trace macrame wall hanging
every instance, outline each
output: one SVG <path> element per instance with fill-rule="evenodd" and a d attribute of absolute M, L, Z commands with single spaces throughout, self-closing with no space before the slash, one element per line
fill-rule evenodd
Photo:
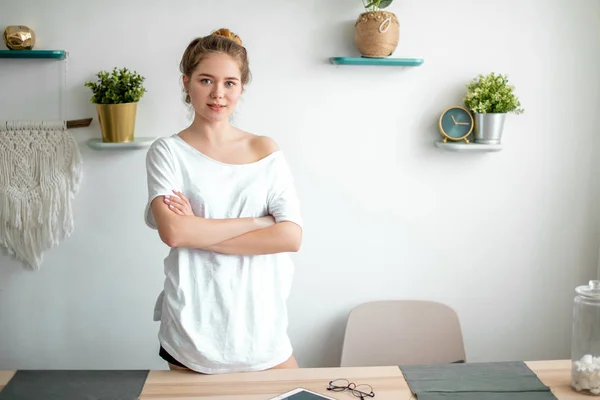
<path fill-rule="evenodd" d="M 9 253 L 35 269 L 39 269 L 43 259 L 43 252 L 71 235 L 74 229 L 73 214 L 73 199 L 78 190 L 82 175 L 82 160 L 77 143 L 68 131 L 66 121 L 0 121 L 0 245 L 7 249 Z"/>

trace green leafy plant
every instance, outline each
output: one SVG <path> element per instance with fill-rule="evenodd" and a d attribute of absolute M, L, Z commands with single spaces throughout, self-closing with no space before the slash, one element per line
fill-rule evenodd
<path fill-rule="evenodd" d="M 394 0 L 362 0 L 363 4 L 364 7 L 366 11 L 377 11 L 385 8 L 389 6 L 393 1 Z"/>
<path fill-rule="evenodd" d="M 105 71 L 101 71 L 96 74 L 98 78 L 96 82 L 87 81 L 84 85 L 92 90 L 93 94 L 90 102 L 98 104 L 116 104 L 138 102 L 146 91 L 143 85 L 145 78 L 141 76 L 135 71 L 131 71 L 126 68 L 118 69 L 115 67 L 111 73 Z"/>
<path fill-rule="evenodd" d="M 480 74 L 466 85 L 467 89 L 467 93 L 464 99 L 464 105 L 474 113 L 506 113 L 521 114 L 525 111 L 521 107 L 520 101 L 514 93 L 514 86 L 509 84 L 507 75 L 492 73 L 485 76 Z"/>

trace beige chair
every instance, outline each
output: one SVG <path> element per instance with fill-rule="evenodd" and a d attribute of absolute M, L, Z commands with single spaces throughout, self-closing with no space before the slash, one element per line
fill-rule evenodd
<path fill-rule="evenodd" d="M 368 366 L 434 364 L 461 362 L 466 362 L 462 333 L 459 320 L 454 310 L 443 304 L 430 301 L 408 300 L 391 300 L 370 302 L 359 305 L 350 312 L 347 323 L 343 345 L 341 360 L 341 366 Z"/>

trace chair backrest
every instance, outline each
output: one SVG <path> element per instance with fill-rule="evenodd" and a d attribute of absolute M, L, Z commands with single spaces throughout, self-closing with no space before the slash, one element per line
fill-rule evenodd
<path fill-rule="evenodd" d="M 389 300 L 364 303 L 354 308 L 349 314 L 344 339 L 340 366 L 368 366 L 434 364 L 461 362 L 466 362 L 462 333 L 458 317 L 453 309 L 446 305 L 437 302 L 416 300 Z"/>

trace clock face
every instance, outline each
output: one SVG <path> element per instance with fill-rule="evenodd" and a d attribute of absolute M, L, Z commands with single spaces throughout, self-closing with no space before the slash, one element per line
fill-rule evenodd
<path fill-rule="evenodd" d="M 456 106 L 458 107 L 452 107 L 446 110 L 442 115 L 439 122 L 440 128 L 444 134 L 448 136 L 449 139 L 459 140 L 464 138 L 471 133 L 473 126 L 473 120 L 470 114 L 466 109 Z"/>

